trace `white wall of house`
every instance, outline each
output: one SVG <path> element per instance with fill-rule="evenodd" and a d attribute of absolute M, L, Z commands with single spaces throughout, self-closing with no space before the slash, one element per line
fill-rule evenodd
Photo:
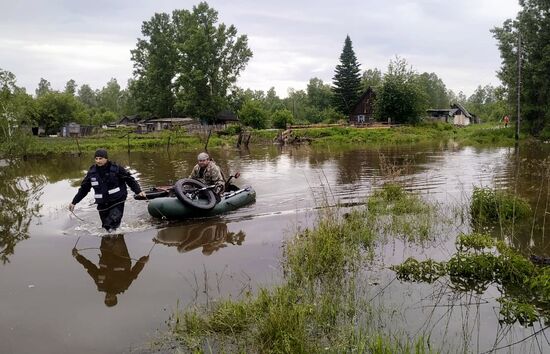
<path fill-rule="evenodd" d="M 455 115 L 453 120 L 453 124 L 455 125 L 459 125 L 466 126 L 470 124 L 470 118 L 469 118 L 462 114 L 458 115 Z"/>

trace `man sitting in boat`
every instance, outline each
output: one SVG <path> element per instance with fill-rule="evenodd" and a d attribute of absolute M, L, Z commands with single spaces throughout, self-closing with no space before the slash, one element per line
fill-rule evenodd
<path fill-rule="evenodd" d="M 225 187 L 225 182 L 222 174 L 220 169 L 210 157 L 206 152 L 202 152 L 197 156 L 198 163 L 194 167 L 189 178 L 195 179 L 209 186 L 213 185 L 216 186 L 212 189 L 215 195 L 219 198 L 224 193 Z"/>

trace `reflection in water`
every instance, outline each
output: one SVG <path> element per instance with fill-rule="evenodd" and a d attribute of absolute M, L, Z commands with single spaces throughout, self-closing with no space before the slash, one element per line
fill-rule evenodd
<path fill-rule="evenodd" d="M 522 230 L 517 223 L 510 243 L 528 253 L 550 256 L 550 238 L 545 233 L 550 227 L 550 143 L 533 147 L 523 146 L 519 152 L 510 148 L 476 148 L 439 145 L 433 146 L 404 145 L 353 150 L 305 146 L 301 147 L 252 146 L 250 151 L 227 149 L 213 150 L 212 154 L 225 172 L 241 171 L 240 184 L 253 184 L 260 197 L 254 205 L 213 220 L 202 220 L 162 230 L 151 228 L 142 231 L 148 239 L 155 237 L 155 242 L 174 246 L 183 253 L 198 248 L 207 254 L 216 253 L 216 261 L 205 265 L 205 272 L 217 272 L 218 267 L 228 265 L 237 272 L 253 273 L 253 277 L 269 277 L 271 260 L 279 257 L 282 230 L 293 225 L 308 225 L 315 222 L 309 207 L 315 207 L 316 197 L 324 192 L 344 205 L 362 202 L 387 179 L 384 171 L 393 168 L 403 170 L 398 180 L 407 189 L 439 203 L 441 215 L 455 217 L 458 223 L 442 227 L 445 238 L 426 249 L 397 241 L 382 245 L 381 261 L 384 265 L 400 263 L 409 256 L 447 260 L 454 252 L 454 235 L 469 231 L 469 201 L 473 186 L 507 189 L 529 199 L 537 217 Z M 64 341 L 44 341 L 36 335 L 43 332 L 43 326 L 61 310 L 81 311 L 91 284 L 87 278 L 72 294 L 65 294 L 72 301 L 63 301 L 64 295 L 40 287 L 24 292 L 19 291 L 28 279 L 41 278 L 47 285 L 57 277 L 69 280 L 75 273 L 62 267 L 64 258 L 58 252 L 68 252 L 68 247 L 51 247 L 38 258 L 36 252 L 19 252 L 9 257 L 13 265 L 2 268 L 0 292 L 0 352 L 37 352 L 24 347 L 30 342 L 48 346 L 42 351 L 63 352 L 67 348 Z M 48 182 L 63 181 L 60 186 L 79 182 L 83 171 L 89 167 L 90 159 L 64 155 L 53 155 L 46 159 L 36 159 L 0 167 L 0 183 L 1 253 L 9 241 L 12 245 L 31 235 L 23 244 L 34 250 L 47 245 L 75 242 L 67 238 L 59 239 L 57 230 L 61 228 L 71 235 L 78 226 L 70 218 L 34 218 L 27 232 L 30 214 L 37 202 L 32 196 L 41 190 L 44 176 Z M 479 345 L 465 342 L 466 351 L 491 346 L 499 324 L 494 311 L 499 290 L 492 286 L 482 295 L 460 294 L 453 298 L 448 287 L 441 286 L 438 293 L 445 303 L 432 294 L 433 289 L 425 285 L 399 283 L 391 273 L 387 282 L 394 281 L 380 297 L 403 315 L 403 321 L 396 321 L 392 311 L 390 324 L 403 325 L 403 332 L 419 328 L 417 333 L 429 333 L 432 328 L 450 329 L 433 341 L 444 344 L 461 336 L 462 320 L 476 318 L 479 322 Z M 163 149 L 145 152 L 113 152 L 113 159 L 135 170 L 143 186 L 162 185 L 185 176 L 196 162 L 196 152 L 174 146 L 167 153 Z M 134 290 L 131 301 L 138 306 L 117 306 L 118 315 L 112 318 L 124 324 L 115 333 L 112 326 L 97 328 L 103 341 L 95 343 L 97 351 L 120 351 L 140 334 L 158 327 L 158 322 L 149 320 L 158 314 L 158 298 Z M 194 257 L 160 257 L 158 266 L 164 270 L 151 279 L 139 279 L 156 289 L 169 305 L 175 301 L 174 294 L 182 287 L 173 281 L 182 268 L 173 268 L 174 260 L 194 271 L 198 269 Z M 229 242 L 238 244 L 244 241 L 244 233 L 228 233 L 241 230 L 249 235 L 260 228 L 266 241 L 254 246 L 263 255 L 251 262 L 244 247 L 226 247 Z M 54 196 L 53 201 L 43 197 L 40 213 L 55 213 L 59 186 L 46 185 L 43 196 Z M 63 332 L 67 326 L 81 333 L 88 333 L 80 318 L 70 316 L 51 329 Z M 148 220 L 145 204 L 131 200 L 128 204 L 129 220 Z M 371 282 L 363 283 L 375 292 L 386 286 L 384 269 L 372 273 L 380 287 L 371 286 Z M 49 306 L 41 306 L 39 311 L 29 310 L 33 304 L 28 296 L 40 296 Z M 65 337 L 75 347 L 87 347 L 86 336 Z M 119 259 L 128 278 L 132 279 L 133 260 L 127 259 Z M 91 206 L 81 212 L 93 219 L 95 212 Z M 525 333 L 516 331 L 507 337 L 521 339 Z M 497 230 L 499 238 L 509 236 L 512 232 Z M 192 292 L 185 292 L 181 301 L 191 300 Z M 214 221 L 231 220 L 231 225 L 217 225 Z M 470 339 L 476 330 L 464 327 Z M 92 253 L 88 258 L 97 265 L 98 257 Z M 128 249 L 137 241 L 126 238 Z M 107 293 L 105 284 L 97 284 L 100 291 Z M 106 272 L 106 268 L 95 267 L 95 273 Z M 79 268 L 75 275 L 88 278 Z M 129 288 L 130 279 L 126 285 L 117 285 L 119 289 Z M 232 292 L 233 283 L 221 292 Z M 161 252 L 172 254 L 173 250 L 166 247 Z M 482 302 L 488 306 L 471 307 Z M 225 245 L 226 251 L 214 252 Z M 498 333 L 498 340 L 507 336 Z M 410 299 L 410 306 L 402 308 Z M 22 219 L 15 217 L 21 211 Z M 149 323 L 147 329 L 140 323 Z"/>
<path fill-rule="evenodd" d="M 159 231 L 153 241 L 170 246 L 177 246 L 178 252 L 188 252 L 197 248 L 202 247 L 202 253 L 205 255 L 210 255 L 221 248 L 225 247 L 229 244 L 235 245 L 240 245 L 244 242 L 245 235 L 243 231 L 236 232 L 228 232 L 227 224 L 219 222 L 201 224 L 185 225 L 163 229 Z"/>
<path fill-rule="evenodd" d="M 144 256 L 137 260 L 132 268 L 132 259 L 129 255 L 127 247 L 124 239 L 124 235 L 118 235 L 106 236 L 102 237 L 100 247 L 101 253 L 98 267 L 93 263 L 83 256 L 79 254 L 77 249 L 73 248 L 72 253 L 77 261 L 82 264 L 97 285 L 98 291 L 105 292 L 105 305 L 110 307 L 117 305 L 117 295 L 126 291 L 142 270 L 145 264 L 148 260 L 150 256 Z"/>
<path fill-rule="evenodd" d="M 31 175 L 25 176 L 27 171 L 22 170 L 23 162 L 19 161 L 0 168 L 0 259 L 3 264 L 9 262 L 9 257 L 14 253 L 15 245 L 22 240 L 29 238 L 28 228 L 32 218 L 38 215 L 41 207 L 39 200 L 42 190 L 46 183 L 46 178 L 42 175 Z"/>

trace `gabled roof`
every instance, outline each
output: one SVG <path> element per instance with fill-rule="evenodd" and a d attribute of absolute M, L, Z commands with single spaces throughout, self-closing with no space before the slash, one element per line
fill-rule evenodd
<path fill-rule="evenodd" d="M 471 115 L 460 103 L 455 103 L 451 105 L 451 107 L 456 109 L 462 111 L 463 114 L 467 117 L 471 119 L 473 119 L 472 113 Z M 456 112 L 453 113 L 456 114 Z"/>
<path fill-rule="evenodd" d="M 233 121 L 238 122 L 239 120 L 237 116 L 232 112 L 228 110 L 223 110 L 225 111 L 221 111 L 217 114 L 216 119 L 218 121 L 226 121 L 224 122 Z"/>
<path fill-rule="evenodd" d="M 362 103 L 367 97 L 372 96 L 373 96 L 375 99 L 376 95 L 373 89 L 369 86 L 363 93 L 359 98 L 355 105 L 354 105 L 352 110 L 350 112 L 350 116 L 351 116 L 355 115 L 357 110 L 361 108 L 360 107 Z"/>
<path fill-rule="evenodd" d="M 375 95 L 374 90 L 369 86 L 363 93 L 359 98 L 355 106 L 353 107 L 355 108 L 368 96 L 372 94 L 373 95 Z"/>
<path fill-rule="evenodd" d="M 124 124 L 124 122 L 138 123 L 141 119 L 138 115 L 132 115 L 130 116 L 125 116 L 119 119 L 120 120 L 116 123 L 119 124 Z"/>

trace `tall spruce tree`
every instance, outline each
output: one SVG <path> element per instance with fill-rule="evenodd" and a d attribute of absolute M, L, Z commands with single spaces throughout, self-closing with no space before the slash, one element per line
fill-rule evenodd
<path fill-rule="evenodd" d="M 335 67 L 335 75 L 333 78 L 333 102 L 336 109 L 343 114 L 349 114 L 359 99 L 361 92 L 361 77 L 359 65 L 352 46 L 352 42 L 348 34 L 346 38 L 342 53 L 340 56 L 340 64 Z"/>

